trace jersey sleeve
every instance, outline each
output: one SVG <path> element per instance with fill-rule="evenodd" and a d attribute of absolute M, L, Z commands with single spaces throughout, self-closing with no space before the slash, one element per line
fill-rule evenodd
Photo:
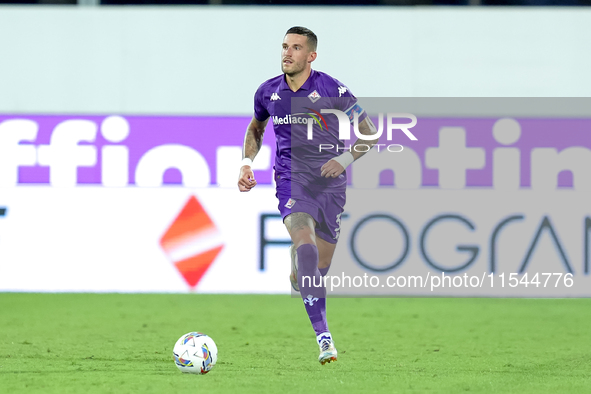
<path fill-rule="evenodd" d="M 367 116 L 367 114 L 362 107 L 358 104 L 358 100 L 353 94 L 347 86 L 335 80 L 338 85 L 335 96 L 339 98 L 337 104 L 338 109 L 346 113 L 351 123 L 353 123 L 355 114 L 357 114 L 358 118 L 358 122 L 363 121 Z"/>
<path fill-rule="evenodd" d="M 264 102 L 263 98 L 264 90 L 261 85 L 257 90 L 254 97 L 254 114 L 255 118 L 261 122 L 266 120 L 271 116 L 267 110 L 266 106 L 263 104 Z"/>

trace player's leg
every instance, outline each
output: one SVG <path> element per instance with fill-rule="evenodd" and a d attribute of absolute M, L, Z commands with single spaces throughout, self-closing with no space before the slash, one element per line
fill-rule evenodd
<path fill-rule="evenodd" d="M 318 269 L 319 258 L 320 253 L 316 244 L 317 240 L 315 233 L 316 222 L 311 215 L 305 212 L 294 212 L 285 217 L 284 222 L 292 240 L 292 245 L 290 249 L 292 260 L 292 272 L 290 279 L 295 290 L 299 292 L 299 284 L 302 284 L 302 276 L 305 279 L 308 291 L 310 291 L 309 287 L 313 287 L 311 295 L 315 297 L 319 295 L 325 296 L 325 291 L 317 291 L 322 288 L 320 276 L 316 277 L 316 274 L 320 275 Z"/>
<path fill-rule="evenodd" d="M 319 253 L 319 271 L 324 278 L 330 267 L 340 233 L 340 227 L 341 219 L 346 199 L 345 194 L 331 193 L 321 193 L 316 196 L 317 201 L 321 207 L 316 228 L 315 227 L 316 243 Z M 327 327 L 326 333 L 317 334 L 317 338 L 320 349 L 319 361 L 323 364 L 337 360 L 337 352 L 330 332 Z"/>
<path fill-rule="evenodd" d="M 330 267 L 332 260 L 336 247 L 336 243 L 330 243 L 326 241 L 320 237 L 317 237 L 316 240 L 317 247 L 319 251 L 319 262 L 318 266 L 320 273 L 323 277 L 326 276 Z"/>
<path fill-rule="evenodd" d="M 294 261 L 299 267 L 293 281 L 296 285 L 300 281 L 301 289 L 301 295 L 308 315 L 315 331 L 320 350 L 319 361 L 323 364 L 331 361 L 335 361 L 337 356 L 326 319 L 326 287 L 318 269 L 318 265 L 322 257 L 322 267 L 327 268 L 330 264 L 340 227 L 340 217 L 344 203 L 344 198 L 335 200 L 333 194 L 313 194 L 305 188 L 294 182 L 277 182 L 277 196 L 279 200 L 279 209 L 292 239 Z M 318 242 L 321 242 L 319 251 Z"/>
<path fill-rule="evenodd" d="M 290 246 L 291 268 L 290 280 L 292 287 L 296 292 L 300 291 L 298 276 L 298 258 L 297 249 L 302 243 L 316 244 L 316 239 L 314 229 L 316 224 L 313 218 L 308 214 L 304 212 L 294 212 L 285 217 L 284 222 L 292 240 L 292 245 Z"/>
<path fill-rule="evenodd" d="M 336 247 L 336 244 L 330 243 L 317 236 L 316 243 L 319 253 L 319 259 L 318 268 L 322 277 L 326 276 L 329 270 Z M 291 268 L 290 279 L 292 287 L 296 292 L 300 292 L 298 281 L 298 274 L 297 261 L 296 248 L 293 243 L 290 247 Z M 286 221 L 291 219 L 287 216 Z"/>
<path fill-rule="evenodd" d="M 294 244 L 292 243 L 289 250 L 290 252 L 291 266 L 291 270 L 289 278 L 291 285 L 294 290 L 294 291 L 299 292 L 300 290 L 298 282 L 298 277 L 297 258 L 296 249 Z"/>
<path fill-rule="evenodd" d="M 319 271 L 322 277 L 325 277 L 329 270 L 336 247 L 336 243 L 330 243 L 326 241 L 321 237 L 317 235 L 316 242 L 319 253 Z M 337 352 L 330 332 L 327 327 L 326 332 L 321 333 L 317 333 L 317 339 L 320 349 L 319 361 L 323 364 L 337 360 Z M 326 318 L 326 304 L 324 307 Z"/>
<path fill-rule="evenodd" d="M 286 217 L 284 221 L 292 239 L 293 245 L 296 251 L 296 257 L 298 268 L 298 281 L 300 285 L 300 291 L 306 310 L 315 332 L 320 349 L 319 361 L 323 364 L 336 360 L 337 355 L 328 326 L 326 318 L 326 288 L 318 267 L 319 261 L 319 250 L 315 242 L 322 242 L 323 256 L 326 260 L 326 249 L 332 257 L 333 250 L 325 245 L 326 242 L 316 237 L 315 230 L 316 223 L 309 214 L 302 212 L 296 212 Z"/>

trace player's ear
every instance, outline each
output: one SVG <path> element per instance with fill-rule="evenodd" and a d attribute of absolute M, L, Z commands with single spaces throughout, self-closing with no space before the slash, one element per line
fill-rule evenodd
<path fill-rule="evenodd" d="M 309 63 L 313 62 L 316 58 L 317 57 L 317 53 L 316 52 L 312 52 L 309 54 L 308 61 Z"/>

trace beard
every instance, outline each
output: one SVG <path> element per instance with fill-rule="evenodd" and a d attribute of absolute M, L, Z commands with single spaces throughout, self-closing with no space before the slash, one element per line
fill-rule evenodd
<path fill-rule="evenodd" d="M 281 66 L 282 72 L 288 76 L 292 77 L 302 72 L 305 68 L 305 64 L 303 63 L 299 63 L 293 62 L 290 66 L 289 64 L 289 68 L 286 68 L 282 60 Z"/>

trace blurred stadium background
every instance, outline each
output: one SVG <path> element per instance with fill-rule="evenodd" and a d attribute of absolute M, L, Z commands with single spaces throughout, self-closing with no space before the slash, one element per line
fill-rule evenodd
<path fill-rule="evenodd" d="M 78 5 L 0 5 L 0 194 L 0 291 L 67 291 L 288 293 L 286 235 L 276 214 L 272 172 L 274 140 L 270 126 L 256 164 L 259 187 L 249 194 L 238 194 L 234 185 L 244 131 L 252 113 L 252 97 L 259 83 L 279 73 L 279 47 L 285 30 L 295 24 L 311 27 L 319 37 L 319 56 L 313 66 L 345 82 L 358 97 L 587 97 L 591 89 L 591 52 L 585 49 L 591 41 L 591 7 L 505 7 L 469 6 L 273 6 L 192 5 L 118 7 L 80 1 Z M 559 230 L 571 261 L 580 273 L 585 260 L 580 230 Z M 430 196 L 421 186 L 437 186 L 437 181 L 429 183 L 427 174 L 436 170 L 423 167 L 424 175 L 397 176 L 394 186 L 418 189 L 420 196 Z M 576 187 L 569 172 L 575 167 L 556 161 L 545 187 Z M 487 231 L 475 239 L 484 249 L 473 266 L 482 271 L 487 270 Z M 467 175 L 466 192 L 473 186 L 491 186 L 491 162 L 487 160 L 486 169 L 489 185 L 478 180 L 478 172 Z M 575 136 L 559 146 L 548 140 L 537 145 L 560 147 L 589 144 Z M 407 212 L 414 240 L 425 222 Z M 506 142 L 477 142 L 489 156 Z M 417 247 L 412 246 L 409 259 L 415 264 L 425 265 Z M 517 143 L 525 160 L 536 143 Z M 515 255 L 523 256 L 532 240 L 524 239 Z M 449 210 L 442 202 L 434 207 L 433 216 Z M 534 234 L 540 215 L 531 220 L 528 236 Z M 558 257 L 557 268 L 564 268 L 549 238 L 549 251 Z M 437 134 L 431 134 L 426 145 L 437 146 Z M 497 223 L 503 212 L 482 219 Z M 491 135 L 492 122 L 484 131 L 470 131 Z M 511 204 L 506 212 L 527 208 Z M 530 179 L 521 179 L 521 186 L 530 187 Z M 589 183 L 576 176 L 582 189 Z M 534 138 L 537 130 L 522 130 Z M 342 252 L 348 256 L 347 244 L 343 241 Z M 457 265 L 458 253 L 449 257 Z"/>
<path fill-rule="evenodd" d="M 196 329 L 211 333 L 223 353 L 221 371 L 199 384 L 213 392 L 304 390 L 310 377 L 326 392 L 404 388 L 410 391 L 583 392 L 588 386 L 588 300 L 338 299 L 328 306 L 343 358 L 333 370 L 316 370 L 314 343 L 301 347 L 311 333 L 299 301 L 289 299 L 287 238 L 277 213 L 272 172 L 274 137 L 270 124 L 255 166 L 259 186 L 248 194 L 239 194 L 235 185 L 244 132 L 252 114 L 254 92 L 261 82 L 280 73 L 280 44 L 285 30 L 298 24 L 312 29 L 319 37 L 318 57 L 313 66 L 342 80 L 358 97 L 449 98 L 576 98 L 584 109 L 563 105 L 573 128 L 558 134 L 522 118 L 503 120 L 490 114 L 470 125 L 437 123 L 423 134 L 399 167 L 384 167 L 366 177 L 352 177 L 352 189 L 368 182 L 397 204 L 387 212 L 407 226 L 410 236 L 406 241 L 400 228 L 389 228 L 396 257 L 409 245 L 404 266 L 375 270 L 374 275 L 401 274 L 407 266 L 428 270 L 426 255 L 445 256 L 444 265 L 460 274 L 492 274 L 491 238 L 497 225 L 513 219 L 498 239 L 497 268 L 514 273 L 526 259 L 532 272 L 573 273 L 576 289 L 562 286 L 555 292 L 521 286 L 516 293 L 497 285 L 482 292 L 461 290 L 437 294 L 454 296 L 589 297 L 591 211 L 588 207 L 591 134 L 588 98 L 591 87 L 591 9 L 589 0 L 535 0 L 211 1 L 17 0 L 0 2 L 0 301 L 5 318 L 0 327 L 0 377 L 7 392 L 121 392 L 173 392 L 195 384 L 177 377 L 168 352 L 179 335 Z M 427 160 L 427 149 L 436 147 L 444 134 L 468 143 L 483 161 L 445 184 Z M 429 222 L 451 212 L 475 222 L 477 232 L 453 223 L 439 228 L 424 252 L 417 241 Z M 344 220 L 338 259 L 362 268 L 350 253 L 352 228 L 367 212 Z M 479 246 L 479 256 L 465 267 L 466 251 L 453 248 L 466 244 Z M 425 288 L 393 290 L 392 295 L 433 295 Z M 559 118 L 565 114 L 547 105 L 547 116 Z M 376 364 L 374 347 L 385 354 Z M 286 352 L 284 338 L 295 346 Z M 137 295 L 77 293 L 143 293 Z"/>

